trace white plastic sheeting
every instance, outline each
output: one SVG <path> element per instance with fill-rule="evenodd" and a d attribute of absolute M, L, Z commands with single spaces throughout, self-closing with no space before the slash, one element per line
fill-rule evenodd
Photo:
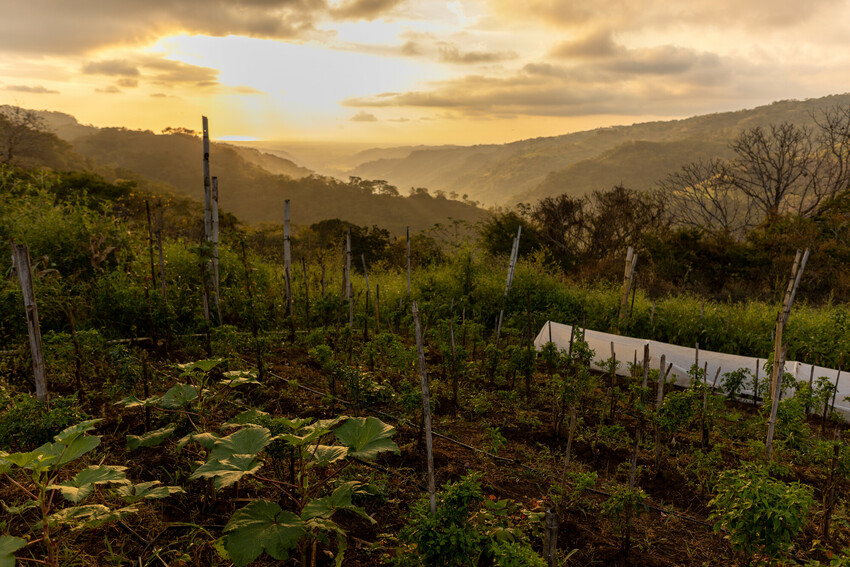
<path fill-rule="evenodd" d="M 636 352 L 638 363 L 642 363 L 644 345 L 649 344 L 651 370 L 660 368 L 660 356 L 665 355 L 667 365 L 672 364 L 670 375 L 678 385 L 687 386 L 690 381 L 688 374 L 696 359 L 696 349 L 655 341 L 610 334 L 588 329 L 584 331 L 584 339 L 595 353 L 592 368 L 603 371 L 604 362 L 610 359 L 612 346 L 617 360 L 622 362 L 616 372 L 624 377 L 629 374 L 629 363 L 634 362 Z M 707 368 L 707 378 L 710 384 L 720 369 L 719 387 L 724 373 L 746 368 L 755 376 L 757 366 L 760 379 L 765 375 L 765 364 L 768 357 L 756 358 L 709 351 L 699 349 L 699 368 Z M 843 415 L 845 419 L 850 419 L 850 403 L 843 398 L 850 395 L 850 376 L 843 373 L 839 376 L 839 370 L 814 366 L 814 380 L 821 376 L 828 377 L 832 383 L 838 378 L 838 390 L 835 400 L 835 409 Z M 561 349 L 568 349 L 572 330 L 571 326 L 548 321 L 535 338 L 535 346 L 539 349 L 550 340 Z M 812 365 L 788 360 L 785 364 L 785 371 L 795 376 L 796 380 L 808 381 L 812 373 Z M 749 383 L 741 393 L 752 395 Z"/>

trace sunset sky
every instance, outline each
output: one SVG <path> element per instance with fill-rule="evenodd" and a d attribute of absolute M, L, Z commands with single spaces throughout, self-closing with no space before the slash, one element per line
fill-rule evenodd
<path fill-rule="evenodd" d="M 200 115 L 210 116 L 212 137 L 290 140 L 333 140 L 374 143 L 498 143 L 592 128 L 745 108 L 783 99 L 816 97 L 850 91 L 850 0 L 687 0 L 525 0 L 455 1 L 415 0 L 74 0 L 0 0 L 0 103 L 67 112 L 88 124 L 159 130 L 172 125 L 200 129 Z"/>

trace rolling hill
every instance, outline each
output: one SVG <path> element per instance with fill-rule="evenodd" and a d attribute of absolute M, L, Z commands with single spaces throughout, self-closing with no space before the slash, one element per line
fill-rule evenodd
<path fill-rule="evenodd" d="M 750 127 L 786 121 L 811 125 L 814 113 L 829 107 L 850 104 L 850 93 L 802 101 L 782 101 L 752 109 L 698 116 L 686 119 L 603 128 L 553 137 L 524 140 L 502 145 L 486 145 L 459 147 L 415 148 L 404 156 L 388 156 L 363 163 L 351 170 L 350 175 L 383 179 L 400 187 L 415 186 L 467 195 L 488 205 L 500 205 L 521 201 L 533 201 L 546 196 L 566 192 L 576 195 L 585 194 L 597 189 L 608 189 L 617 182 L 638 189 L 645 189 L 686 163 L 704 157 L 722 157 L 728 153 L 727 144 L 739 132 Z"/>

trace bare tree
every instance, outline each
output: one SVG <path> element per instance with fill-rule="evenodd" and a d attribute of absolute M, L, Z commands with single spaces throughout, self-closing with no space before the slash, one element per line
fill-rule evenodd
<path fill-rule="evenodd" d="M 13 164 L 22 152 L 36 144 L 40 136 L 46 129 L 43 119 L 33 110 L 24 109 L 18 106 L 2 106 L 0 110 L 0 161 L 9 164 Z"/>
<path fill-rule="evenodd" d="M 660 188 L 668 201 L 670 214 L 674 222 L 686 226 L 696 227 L 738 236 L 752 226 L 752 211 L 736 186 L 732 183 L 728 164 L 719 158 L 713 160 L 693 162 L 682 167 L 680 171 L 668 175 L 666 179 L 660 183 Z"/>
<path fill-rule="evenodd" d="M 850 106 L 835 106 L 824 111 L 819 115 L 812 117 L 818 128 L 818 134 L 817 138 L 818 150 L 816 157 L 817 165 L 817 174 L 814 181 L 815 185 L 814 190 L 816 194 L 821 195 L 825 198 L 833 197 L 838 193 L 850 188 Z"/>
<path fill-rule="evenodd" d="M 818 163 L 816 145 L 810 129 L 785 122 L 778 125 L 771 125 L 766 128 L 759 126 L 751 128 L 739 134 L 731 144 L 731 148 L 736 154 L 729 167 L 729 181 L 747 197 L 755 214 L 770 223 L 783 214 L 794 213 L 804 216 L 809 216 L 814 213 L 824 196 L 817 185 Z"/>

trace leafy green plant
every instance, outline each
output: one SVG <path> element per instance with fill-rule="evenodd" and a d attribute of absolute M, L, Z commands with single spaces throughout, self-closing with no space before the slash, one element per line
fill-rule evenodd
<path fill-rule="evenodd" d="M 546 563 L 533 551 L 527 531 L 530 522 L 539 521 L 543 514 L 522 511 L 513 501 L 485 497 L 479 480 L 481 475 L 474 472 L 453 483 L 447 483 L 437 495 L 437 514 L 431 515 L 427 496 L 416 502 L 411 510 L 411 518 L 399 535 L 402 544 L 394 563 L 399 567 L 430 566 L 439 567 L 473 567 L 489 561 L 492 565 L 542 567 Z"/>
<path fill-rule="evenodd" d="M 96 528 L 139 511 L 137 504 L 145 500 L 163 498 L 183 490 L 178 487 L 157 487 L 158 482 L 150 482 L 133 485 L 125 474 L 126 467 L 97 464 L 83 469 L 67 480 L 60 481 L 72 463 L 99 446 L 102 438 L 88 434 L 100 420 L 88 420 L 67 428 L 55 436 L 53 443 L 47 443 L 28 453 L 0 453 L 0 472 L 29 498 L 23 502 L 7 510 L 12 514 L 27 515 L 32 510 L 40 519 L 34 524 L 39 536 L 38 540 L 46 549 L 47 564 L 58 567 L 57 538 L 65 529 L 75 531 Z M 119 487 L 115 494 L 127 505 L 119 507 L 83 503 L 102 485 L 113 485 Z M 0 561 L 3 554 L 9 555 L 20 547 L 18 538 L 3 536 L 0 540 Z M 71 506 L 63 506 L 55 497 L 57 491 Z"/>
<path fill-rule="evenodd" d="M 0 448 L 23 450 L 33 449 L 47 442 L 61 431 L 73 424 L 89 417 L 79 409 L 76 395 L 52 397 L 50 407 L 27 394 L 20 394 L 9 397 L 0 394 L 0 402 L 4 407 L 0 416 Z"/>
<path fill-rule="evenodd" d="M 218 546 L 220 553 L 241 567 L 254 561 L 264 552 L 277 560 L 286 560 L 300 547 L 302 565 L 315 560 L 313 541 L 329 545 L 329 535 L 337 535 L 336 565 L 342 565 L 346 545 L 345 530 L 332 519 L 336 512 L 346 509 L 374 523 L 364 509 L 354 504 L 354 498 L 372 492 L 369 486 L 355 480 L 341 481 L 340 476 L 357 460 L 372 460 L 385 451 L 398 452 L 398 448 L 391 439 L 395 429 L 373 417 L 341 417 L 330 420 L 288 420 L 290 432 L 272 436 L 268 428 L 250 424 L 227 437 L 195 436 L 187 441 L 197 441 L 209 450 L 208 460 L 192 473 L 191 479 L 211 478 L 217 490 L 225 489 L 247 477 L 251 477 L 279 491 L 291 508 L 286 510 L 276 501 L 257 500 L 236 511 L 226 525 Z M 274 440 L 281 440 L 292 454 L 292 483 L 258 475 L 264 463 L 260 456 Z M 324 442 L 332 434 L 340 444 L 331 445 Z"/>
<path fill-rule="evenodd" d="M 717 494 L 708 504 L 714 509 L 709 518 L 714 524 L 715 534 L 723 531 L 734 549 L 743 552 L 749 561 L 756 554 L 762 554 L 775 559 L 781 557 L 789 552 L 797 535 L 805 524 L 809 510 L 814 503 L 812 487 L 796 482 L 788 484 L 770 477 L 761 469 L 751 466 L 740 469 L 725 471 L 719 475 L 716 486 Z"/>

